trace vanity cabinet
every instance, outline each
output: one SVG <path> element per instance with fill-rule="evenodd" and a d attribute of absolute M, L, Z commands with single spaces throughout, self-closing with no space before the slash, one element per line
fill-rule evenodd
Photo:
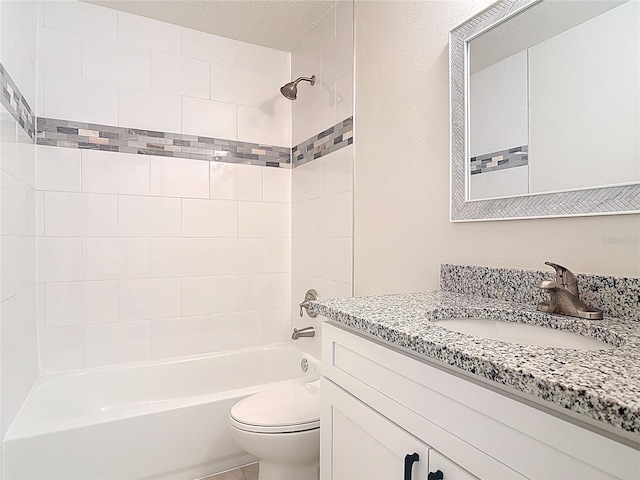
<path fill-rule="evenodd" d="M 640 452 L 636 449 L 523 403 L 440 366 L 329 323 L 323 324 L 323 375 L 322 382 L 320 479 L 325 480 L 388 479 L 437 480 L 441 471 L 443 480 L 474 479 L 577 479 L 640 478 Z M 405 456 L 417 453 L 420 459 L 412 465 L 410 477 L 405 476 Z"/>
<path fill-rule="evenodd" d="M 331 450 L 328 471 L 323 472 L 322 478 L 337 480 L 387 480 L 391 479 L 472 480 L 477 478 L 469 473 L 387 418 L 364 404 L 330 381 L 325 381 L 322 386 L 322 393 L 329 398 L 326 407 L 329 413 L 327 420 L 322 426 Z"/>

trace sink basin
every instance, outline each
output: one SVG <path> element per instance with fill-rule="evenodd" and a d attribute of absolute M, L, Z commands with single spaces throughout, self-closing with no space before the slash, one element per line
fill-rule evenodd
<path fill-rule="evenodd" d="M 432 323 L 448 330 L 474 336 L 507 342 L 531 345 L 586 350 L 610 350 L 616 347 L 593 338 L 557 329 L 521 323 L 498 321 L 487 319 L 470 317 L 472 318 L 452 318 L 433 320 Z"/>

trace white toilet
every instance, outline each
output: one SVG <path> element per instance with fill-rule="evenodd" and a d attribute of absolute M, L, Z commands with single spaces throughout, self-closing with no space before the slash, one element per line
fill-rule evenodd
<path fill-rule="evenodd" d="M 260 459 L 259 480 L 317 480 L 319 476 L 319 431 L 320 397 L 319 380 L 308 383 L 293 383 L 268 390 L 245 398 L 232 407 L 230 415 L 230 424 L 232 436 L 243 449 Z"/>

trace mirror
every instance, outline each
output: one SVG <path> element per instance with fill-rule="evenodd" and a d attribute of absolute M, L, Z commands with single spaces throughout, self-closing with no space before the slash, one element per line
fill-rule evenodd
<path fill-rule="evenodd" d="M 462 221 L 624 213 L 640 212 L 640 0 L 538 0 L 510 1 L 502 0 L 455 29 L 450 33 L 451 73 L 451 221 Z"/>

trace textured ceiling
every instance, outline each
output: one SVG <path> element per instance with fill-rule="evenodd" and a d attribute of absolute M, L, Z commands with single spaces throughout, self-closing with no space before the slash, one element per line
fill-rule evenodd
<path fill-rule="evenodd" d="M 82 0 L 95 4 L 230 38 L 286 51 L 292 51 L 318 23 L 336 2 L 336 0 L 198 0 Z"/>

